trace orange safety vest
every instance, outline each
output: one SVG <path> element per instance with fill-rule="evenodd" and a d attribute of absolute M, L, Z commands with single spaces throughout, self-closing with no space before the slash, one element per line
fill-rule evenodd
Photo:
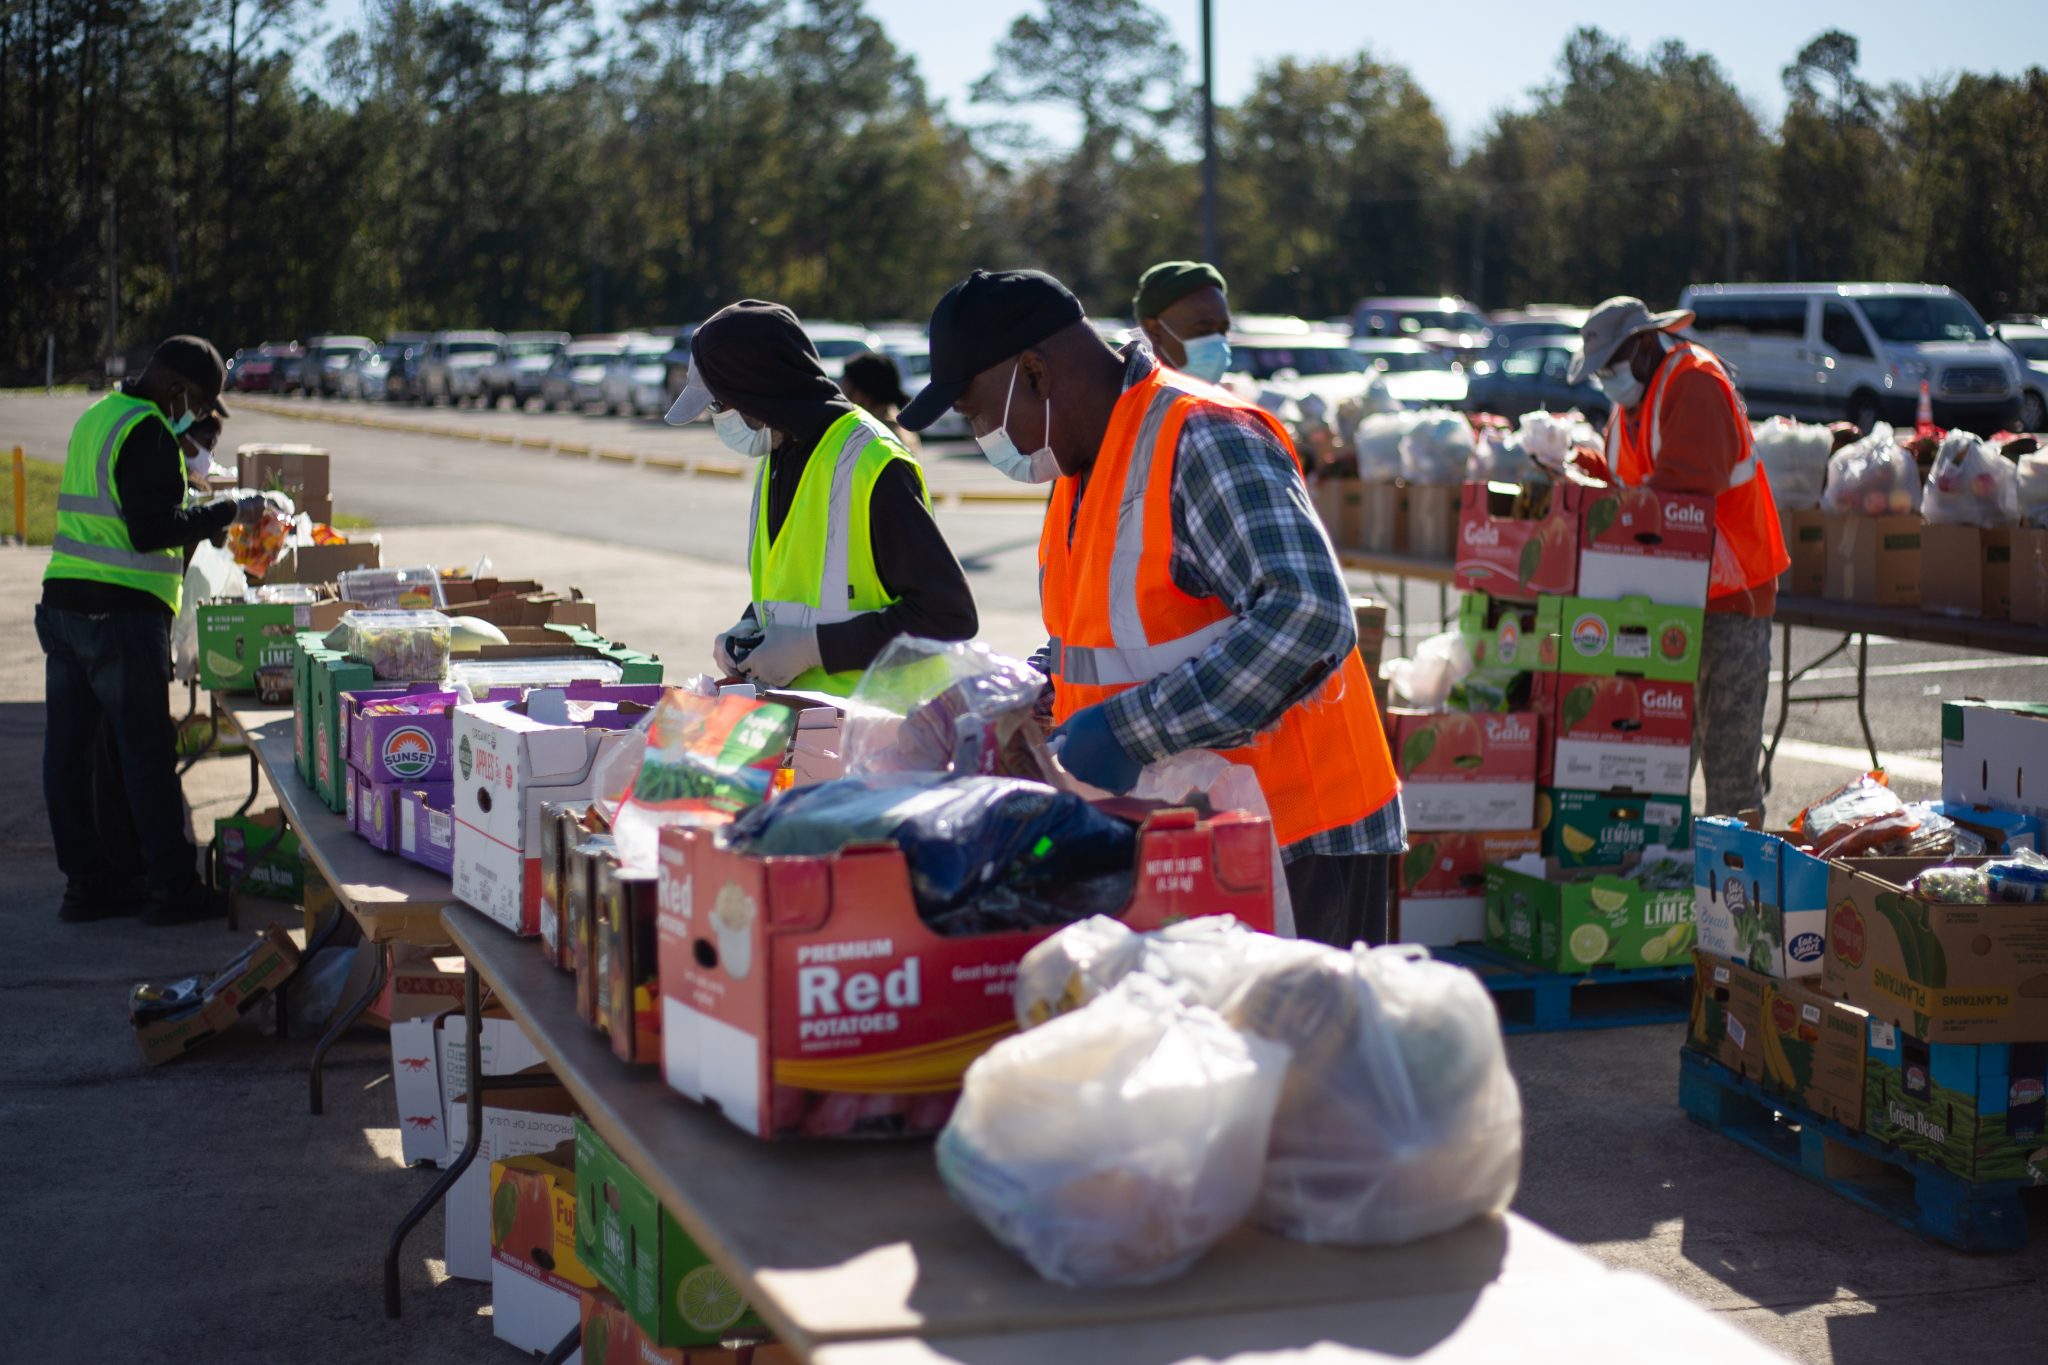
<path fill-rule="evenodd" d="M 1694 343 L 1679 342 L 1658 368 L 1633 419 L 1618 405 L 1611 413 L 1606 435 L 1606 459 L 1612 473 L 1626 486 L 1642 486 L 1655 468 L 1662 450 L 1662 399 L 1676 375 L 1698 371 L 1711 375 L 1724 391 L 1741 439 L 1742 455 L 1731 472 L 1729 485 L 1715 496 L 1716 539 L 1709 583 L 1709 599 L 1754 588 L 1776 580 L 1790 565 L 1767 474 L 1757 457 L 1748 420 L 1732 382 L 1716 356 Z"/>
<path fill-rule="evenodd" d="M 1084 492 L 1076 476 L 1057 480 L 1040 538 L 1041 608 L 1048 635 L 1057 722 L 1197 657 L 1239 622 L 1219 598 L 1190 596 L 1173 583 L 1170 568 L 1174 536 L 1170 501 L 1178 441 L 1186 417 L 1203 407 L 1228 407 L 1252 413 L 1266 424 L 1299 465 L 1285 431 L 1272 416 L 1232 395 L 1161 366 L 1121 395 Z M 1362 820 L 1398 795 L 1399 785 L 1367 674 L 1355 648 L 1314 695 L 1300 702 L 1243 748 L 1222 751 L 1224 758 L 1253 768 L 1272 813 L 1276 839 L 1283 846 Z"/>

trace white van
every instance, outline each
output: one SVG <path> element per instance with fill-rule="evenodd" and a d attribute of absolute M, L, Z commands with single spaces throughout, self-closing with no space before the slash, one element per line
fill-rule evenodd
<path fill-rule="evenodd" d="M 1724 360 L 1753 416 L 1781 414 L 1809 420 L 1848 420 L 1866 429 L 1878 419 L 1909 426 L 1915 418 L 1922 381 L 1928 384 L 1935 423 L 1985 434 L 2010 427 L 2020 419 L 2021 378 L 2016 360 L 1967 301 L 1946 287 L 1923 284 L 1811 283 L 1806 284 L 1696 285 L 1685 289 L 1679 305 L 1698 315 L 1688 335 Z"/>

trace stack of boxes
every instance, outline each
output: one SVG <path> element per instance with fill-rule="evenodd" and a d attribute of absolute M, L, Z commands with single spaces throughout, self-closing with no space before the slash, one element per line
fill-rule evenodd
<path fill-rule="evenodd" d="M 1476 940 L 1551 965 L 1653 965 L 1664 952 L 1681 959 L 1685 946 L 1660 919 L 1678 897 L 1646 888 L 1639 905 L 1609 888 L 1598 964 L 1571 956 L 1569 924 L 1550 951 L 1527 908 L 1538 901 L 1561 911 L 1565 885 L 1590 893 L 1589 868 L 1628 878 L 1645 849 L 1690 847 L 1690 745 L 1713 533 L 1711 498 L 1563 482 L 1532 498 L 1515 485 L 1468 482 L 1462 491 L 1454 581 L 1466 591 L 1458 623 L 1476 666 L 1452 697 L 1452 715 L 1423 717 L 1392 713 L 1389 728 L 1402 777 L 1411 851 L 1401 872 L 1398 937 L 1436 945 Z M 1550 895 L 1487 870 L 1536 853 L 1520 875 L 1551 886 Z M 1510 896 L 1518 897 L 1528 932 L 1516 936 Z M 1528 796 L 1522 805 L 1499 798 L 1509 782 Z"/>

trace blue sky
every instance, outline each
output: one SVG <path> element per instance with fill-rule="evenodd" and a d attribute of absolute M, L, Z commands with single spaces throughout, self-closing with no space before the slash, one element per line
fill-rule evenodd
<path fill-rule="evenodd" d="M 1447 4 L 1387 3 L 1383 0 L 1215 0 L 1217 96 L 1231 103 L 1246 93 L 1258 68 L 1284 56 L 1336 58 L 1369 46 L 1379 58 L 1406 66 L 1437 105 L 1459 146 L 1470 145 L 1500 110 L 1524 105 L 1528 89 L 1547 80 L 1567 34 L 1578 25 L 1596 25 L 1640 50 L 1666 37 L 1712 54 L 1765 117 L 1775 119 L 1783 103 L 1779 72 L 1809 38 L 1833 26 L 1860 38 L 1865 77 L 1877 84 L 1914 83 L 1963 70 L 2013 73 L 2032 65 L 2048 65 L 2048 0 L 1715 0 L 1697 5 L 1659 6 L 1636 0 L 1573 0 L 1566 6 L 1531 0 L 1470 0 Z M 1053 110 L 1007 111 L 968 103 L 967 88 L 990 66 L 994 46 L 1015 16 L 1035 7 L 1018 0 L 866 0 L 899 47 L 913 54 L 933 94 L 945 100 L 956 118 L 972 123 L 1022 116 L 1050 141 L 1069 141 L 1073 125 Z M 1169 21 L 1189 56 L 1189 80 L 1198 77 L 1200 0 L 1148 0 Z M 361 0 L 329 0 L 325 16 L 330 32 L 358 22 Z M 617 9 L 612 0 L 599 0 L 601 13 Z"/>

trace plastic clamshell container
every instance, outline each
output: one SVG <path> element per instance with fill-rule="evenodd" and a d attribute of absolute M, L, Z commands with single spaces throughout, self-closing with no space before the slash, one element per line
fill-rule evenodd
<path fill-rule="evenodd" d="M 452 663 L 448 676 L 449 684 L 467 688 L 476 699 L 483 700 L 508 689 L 522 694 L 526 689 L 562 687 L 578 682 L 618 683 L 623 671 L 617 663 L 607 659 L 558 659 L 465 660 Z"/>
<path fill-rule="evenodd" d="M 320 600 L 319 590 L 312 584 L 276 584 L 258 587 L 255 592 L 255 600 L 260 603 L 301 605 L 312 605 Z"/>
<path fill-rule="evenodd" d="M 392 681 L 437 681 L 446 674 L 450 658 L 452 629 L 449 618 L 436 610 L 404 610 L 396 611 L 348 611 L 341 618 L 348 655 L 370 664 L 377 679 Z"/>
<path fill-rule="evenodd" d="M 337 586 L 342 600 L 357 602 L 370 609 L 393 610 L 440 608 L 446 605 L 438 570 L 428 566 L 389 568 L 368 568 L 342 571 L 337 578 Z"/>

